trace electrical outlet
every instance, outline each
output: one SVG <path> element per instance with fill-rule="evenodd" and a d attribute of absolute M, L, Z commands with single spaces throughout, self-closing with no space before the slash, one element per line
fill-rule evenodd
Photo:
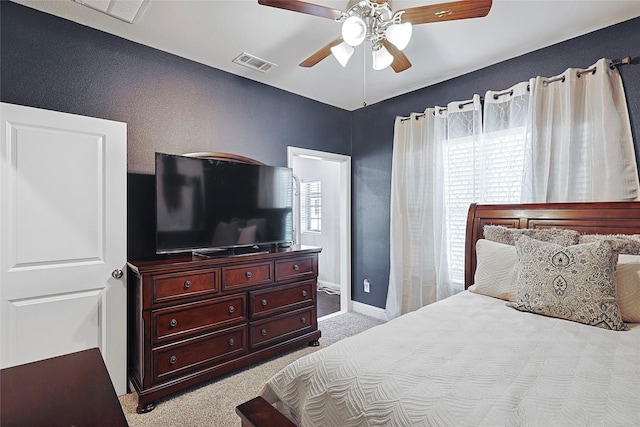
<path fill-rule="evenodd" d="M 369 280 L 368 279 L 364 279 L 364 284 L 363 282 L 364 287 L 364 291 L 365 293 L 369 293 L 370 291 L 370 285 L 371 285 Z"/>

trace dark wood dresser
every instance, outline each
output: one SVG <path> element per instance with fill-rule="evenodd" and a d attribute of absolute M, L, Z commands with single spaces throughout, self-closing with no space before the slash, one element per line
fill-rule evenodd
<path fill-rule="evenodd" d="M 317 345 L 321 334 L 317 327 L 317 295 L 318 255 L 320 247 L 294 246 L 288 248 L 273 248 L 267 252 L 221 257 L 207 258 L 194 255 L 182 258 L 129 262 L 129 385 L 137 397 L 139 414 L 154 409 L 156 399 L 259 361 L 304 344 Z"/>

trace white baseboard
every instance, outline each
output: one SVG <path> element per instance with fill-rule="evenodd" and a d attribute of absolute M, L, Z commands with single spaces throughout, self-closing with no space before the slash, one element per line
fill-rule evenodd
<path fill-rule="evenodd" d="M 386 314 L 386 310 L 378 307 L 362 303 L 355 301 L 351 301 L 351 311 L 359 313 L 382 320 L 387 321 L 388 319 Z"/>

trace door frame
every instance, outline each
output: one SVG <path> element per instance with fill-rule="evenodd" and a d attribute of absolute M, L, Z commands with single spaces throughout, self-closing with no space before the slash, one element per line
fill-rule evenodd
<path fill-rule="evenodd" d="M 339 190 L 340 192 L 340 229 L 339 233 L 340 249 L 340 311 L 324 316 L 322 319 L 345 313 L 352 310 L 351 291 L 351 156 L 289 146 L 287 148 L 287 163 L 288 167 L 292 167 L 294 157 L 301 157 L 307 160 L 318 161 L 327 161 L 339 163 L 340 168 Z M 296 224 L 297 229 L 296 233 L 299 233 L 299 224 Z"/>

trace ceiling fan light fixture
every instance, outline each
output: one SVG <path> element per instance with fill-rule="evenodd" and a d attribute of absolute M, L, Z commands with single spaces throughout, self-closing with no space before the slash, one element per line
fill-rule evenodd
<path fill-rule="evenodd" d="M 367 31 L 366 25 L 362 18 L 355 16 L 351 16 L 345 20 L 342 26 L 342 37 L 345 42 L 349 45 L 354 47 L 360 45 L 365 39 Z"/>
<path fill-rule="evenodd" d="M 340 64 L 345 68 L 350 58 L 354 52 L 354 48 L 345 42 L 343 42 L 337 45 L 330 48 L 333 55 Z"/>
<path fill-rule="evenodd" d="M 342 23 L 342 37 L 328 43 L 300 63 L 300 67 L 312 67 L 339 49 L 331 49 L 334 45 L 345 43 L 354 48 L 366 41 L 373 43 L 372 53 L 374 64 L 373 68 L 378 70 L 391 66 L 394 72 L 400 73 L 413 66 L 402 50 L 407 47 L 412 35 L 412 25 L 476 18 L 487 16 L 491 9 L 493 0 L 461 0 L 455 1 L 447 0 L 443 2 L 410 7 L 394 11 L 390 0 L 349 0 L 345 10 L 300 0 L 258 0 L 259 4 L 271 7 L 330 19 L 338 23 Z M 344 66 L 352 54 L 347 48 L 347 54 L 334 53 L 337 60 Z M 106 2 L 110 0 L 73 0 L 77 1 Z M 148 0 L 112 0 L 116 1 L 150 1 Z"/>
<path fill-rule="evenodd" d="M 384 46 L 378 44 L 377 47 L 374 45 L 372 52 L 373 63 L 372 66 L 374 70 L 382 70 L 390 66 L 394 59 L 394 58 L 388 51 Z"/>
<path fill-rule="evenodd" d="M 401 51 L 405 49 L 409 42 L 411 38 L 412 34 L 412 23 L 407 22 L 400 24 L 393 24 L 389 26 L 386 30 L 385 35 L 388 41 L 392 43 Z"/>

